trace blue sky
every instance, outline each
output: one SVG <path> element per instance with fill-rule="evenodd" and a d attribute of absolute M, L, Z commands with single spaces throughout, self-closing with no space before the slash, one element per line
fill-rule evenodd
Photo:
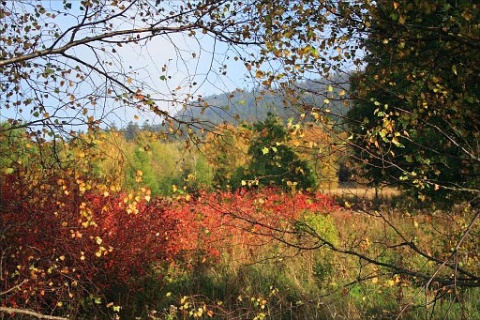
<path fill-rule="evenodd" d="M 207 95 L 232 91 L 239 87 L 249 87 L 245 76 L 247 71 L 242 62 L 233 60 L 234 53 L 226 44 L 216 41 L 210 35 L 198 34 L 194 37 L 179 33 L 159 36 L 137 45 L 126 45 L 116 48 L 116 54 L 110 54 L 108 46 L 106 52 L 98 59 L 113 62 L 112 66 L 105 65 L 101 66 L 110 72 L 119 74 L 118 80 L 126 82 L 133 87 L 141 85 L 142 93 L 151 95 L 153 99 L 183 101 L 187 96 Z M 95 117 L 105 117 L 106 122 L 114 122 L 120 126 L 138 118 L 139 123 L 148 120 L 154 123 L 158 121 L 157 117 L 150 113 L 142 113 L 132 108 L 124 108 L 112 102 L 106 102 L 107 108 L 89 107 Z M 72 1 L 71 15 L 59 15 L 54 19 L 47 18 L 41 23 L 49 23 L 51 27 L 40 30 L 42 43 L 46 46 L 52 45 L 54 38 L 48 33 L 53 32 L 53 24 L 57 25 L 63 32 L 76 25 L 82 12 L 75 8 L 80 2 Z M 101 96 L 102 78 L 91 74 L 88 81 L 78 82 L 75 89 L 75 97 L 79 98 L 95 92 Z M 28 121 L 35 119 L 28 105 L 21 111 L 15 108 L 7 109 L 1 107 L 7 98 L 0 92 L 0 120 L 13 118 Z M 44 99 L 44 105 L 56 110 L 58 115 L 62 117 L 75 116 L 76 111 L 61 107 L 64 100 L 68 100 L 68 95 L 58 95 L 57 99 Z M 78 46 L 67 51 L 67 53 L 98 66 L 96 54 L 85 46 Z M 48 11 L 63 10 L 63 1 L 42 1 L 34 3 L 42 3 Z M 158 102 L 161 109 L 174 113 L 181 108 L 180 104 Z M 35 95 L 25 80 L 21 84 L 23 93 Z M 39 75 L 47 68 L 45 59 L 36 59 L 40 66 L 38 71 Z M 90 36 L 89 29 L 77 33 L 76 37 Z M 21 8 L 33 13 L 33 5 Z M 227 75 L 222 74 L 225 64 L 228 71 Z M 122 23 L 119 19 L 117 28 L 122 28 Z M 55 57 L 60 61 L 67 61 L 63 57 Z M 31 36 L 35 36 L 35 31 L 29 31 Z M 31 74 L 32 80 L 35 80 L 35 74 Z M 123 78 L 121 73 L 129 74 Z M 102 45 L 98 42 L 97 49 Z M 51 84 L 52 92 L 55 85 Z M 63 39 L 69 39 L 70 34 Z M 100 55 L 103 53 L 97 50 Z"/>
<path fill-rule="evenodd" d="M 93 44 L 99 49 L 105 45 L 106 52 L 98 50 L 94 53 L 88 46 L 78 46 L 66 52 L 116 75 L 116 79 L 136 89 L 140 88 L 143 94 L 150 94 L 160 108 L 173 114 L 182 107 L 182 102 L 189 97 L 192 103 L 200 96 L 231 92 L 238 88 L 251 89 L 255 86 L 255 78 L 250 75 L 243 62 L 234 58 L 238 55 L 256 54 L 254 47 L 234 47 L 218 41 L 208 34 L 198 34 L 191 36 L 184 33 L 168 35 L 161 35 L 140 43 L 115 47 L 116 53 L 112 55 L 110 46 L 100 43 Z M 124 126 L 130 121 L 157 123 L 163 119 L 149 112 L 141 112 L 130 106 L 126 107 L 111 98 L 104 101 L 97 101 L 103 106 L 85 104 L 79 108 L 89 109 L 89 114 L 105 119 L 106 123 L 112 122 L 119 126 Z M 87 81 L 79 81 L 75 83 L 75 99 L 86 98 L 90 95 L 100 97 L 109 95 L 106 88 L 102 88 L 104 80 L 96 74 L 90 74 Z M 83 11 L 78 9 L 80 1 L 71 1 L 72 5 L 71 15 L 64 16 L 60 15 L 54 20 L 47 18 L 46 22 L 55 22 L 62 32 L 78 24 Z M 58 116 L 64 117 L 75 116 L 79 111 L 69 107 L 69 94 L 60 95 L 55 99 L 49 98 L 44 101 L 49 108 L 56 111 Z M 34 119 L 26 106 L 21 114 L 15 109 L 6 110 L 1 108 L 4 97 L 0 92 L 0 119 L 19 118 L 27 121 Z M 41 3 L 49 10 L 63 10 L 63 2 L 58 0 L 36 2 Z M 41 39 L 47 46 L 52 43 L 51 28 L 44 28 Z M 76 38 L 98 34 L 101 30 L 92 31 L 86 28 L 76 34 Z M 128 22 L 122 19 L 117 19 L 114 28 L 129 27 Z M 281 67 L 274 63 L 264 67 L 273 69 Z M 98 63 L 99 60 L 111 61 L 112 65 Z M 21 85 L 25 92 L 29 91 L 24 81 Z M 39 64 L 45 67 L 45 60 L 38 59 Z M 71 30 L 64 39 L 69 39 L 72 34 Z M 314 78 L 317 74 L 313 73 L 307 76 Z M 173 6 L 182 2 L 171 2 Z M 25 10 L 33 10 L 31 6 Z M 55 84 L 49 89 L 54 90 Z M 39 73 L 44 71 L 39 67 Z M 66 59 L 59 58 L 60 62 Z"/>

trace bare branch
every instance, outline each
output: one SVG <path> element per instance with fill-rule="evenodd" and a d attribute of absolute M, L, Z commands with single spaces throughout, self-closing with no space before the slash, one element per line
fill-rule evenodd
<path fill-rule="evenodd" d="M 0 306 L 0 311 L 1 313 L 12 314 L 18 314 L 25 315 L 33 317 L 40 319 L 57 320 L 67 320 L 68 318 L 56 316 L 47 315 L 36 312 L 31 310 L 15 308 L 5 307 Z"/>

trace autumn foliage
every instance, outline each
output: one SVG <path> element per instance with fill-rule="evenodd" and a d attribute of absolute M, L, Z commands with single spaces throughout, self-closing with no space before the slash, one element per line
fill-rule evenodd
<path fill-rule="evenodd" d="M 189 196 L 180 198 L 171 209 L 174 213 L 169 216 L 175 216 L 180 236 L 176 238 L 174 246 L 184 251 L 196 253 L 200 250 L 205 252 L 203 259 L 212 259 L 222 251 L 228 252 L 233 250 L 244 251 L 252 251 L 241 249 L 257 246 L 271 241 L 276 234 L 288 231 L 294 221 L 300 218 L 305 212 L 322 213 L 327 213 L 339 208 L 331 198 L 321 194 L 299 194 L 291 195 L 274 188 L 266 188 L 259 191 L 250 191 L 240 190 L 236 192 L 218 192 L 214 193 L 202 192 L 196 199 Z"/>
<path fill-rule="evenodd" d="M 135 202 L 136 213 L 129 212 L 135 199 L 131 199 L 126 195 L 99 195 L 89 191 L 80 192 L 77 181 L 68 183 L 57 177 L 50 177 L 50 181 L 37 185 L 28 185 L 19 179 L 19 175 L 9 175 L 2 182 L 0 215 L 2 230 L 2 292 L 14 288 L 7 296 L 6 302 L 8 306 L 51 310 L 74 302 L 79 303 L 86 299 L 99 300 L 103 291 L 113 286 L 130 285 L 133 276 L 140 276 L 146 273 L 152 262 L 164 259 L 173 254 L 168 247 L 165 233 L 174 228 L 175 221 L 164 217 L 165 213 L 163 201 L 156 199 L 147 203 L 146 200 Z"/>
<path fill-rule="evenodd" d="M 202 192 L 195 197 L 184 196 L 168 199 L 153 197 L 144 189 L 134 194 L 93 190 L 87 186 L 95 181 L 50 173 L 35 181 L 28 175 L 17 172 L 6 176 L 1 180 L 0 211 L 2 267 L 1 272 L 1 292 L 9 292 L 2 297 L 2 306 L 34 309 L 47 313 L 64 312 L 69 309 L 72 313 L 89 304 L 113 304 L 105 297 L 115 288 L 126 287 L 130 290 L 138 290 L 137 281 L 144 276 L 153 274 L 154 267 L 159 264 L 184 263 L 186 267 L 193 268 L 200 263 L 214 262 L 222 252 L 238 250 L 240 246 L 253 248 L 241 252 L 252 252 L 256 245 L 270 241 L 273 233 L 288 229 L 288 224 L 296 219 L 305 211 L 322 213 L 334 210 L 335 204 L 330 198 L 320 195 L 297 194 L 293 196 L 276 190 L 225 192 L 214 193 Z M 162 274 L 155 273 L 155 277 L 161 281 Z"/>

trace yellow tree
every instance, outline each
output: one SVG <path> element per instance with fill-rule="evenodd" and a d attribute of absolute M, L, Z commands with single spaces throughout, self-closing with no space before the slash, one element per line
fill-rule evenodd
<path fill-rule="evenodd" d="M 338 182 L 339 160 L 341 153 L 339 149 L 336 137 L 328 130 L 322 129 L 322 126 L 312 123 L 308 123 L 303 125 L 295 124 L 297 125 L 290 124 L 290 134 L 292 139 L 291 143 L 301 159 L 307 161 L 313 172 L 319 189 L 324 190 L 328 190 L 337 186 Z"/>

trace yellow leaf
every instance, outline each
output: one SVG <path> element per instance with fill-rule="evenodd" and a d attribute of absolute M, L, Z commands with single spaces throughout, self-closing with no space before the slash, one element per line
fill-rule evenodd
<path fill-rule="evenodd" d="M 453 65 L 452 68 L 453 73 L 456 75 L 458 75 L 457 69 L 455 65 Z"/>
<path fill-rule="evenodd" d="M 12 174 L 14 172 L 14 168 L 4 168 L 3 170 L 5 174 Z"/>

